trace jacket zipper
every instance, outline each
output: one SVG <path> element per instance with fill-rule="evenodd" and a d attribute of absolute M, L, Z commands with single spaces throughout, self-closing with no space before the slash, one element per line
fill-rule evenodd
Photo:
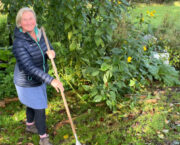
<path fill-rule="evenodd" d="M 44 54 L 38 42 L 36 41 L 35 40 L 35 39 L 31 37 L 29 33 L 28 32 L 29 35 L 35 42 L 38 46 L 40 50 L 43 57 L 43 69 L 45 73 L 45 61 Z"/>

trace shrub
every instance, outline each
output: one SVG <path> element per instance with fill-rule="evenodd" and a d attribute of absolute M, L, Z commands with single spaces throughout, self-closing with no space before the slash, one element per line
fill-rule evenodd
<path fill-rule="evenodd" d="M 11 97 L 13 97 L 17 95 L 16 92 L 15 87 L 13 81 L 13 75 L 15 63 L 15 59 L 12 54 L 11 51 L 11 49 L 7 50 L 9 49 L 3 49 L 1 50 L 0 51 L 0 60 L 3 60 L 3 63 L 0 63 L 0 91 L 1 89 L 0 94 L 0 100 L 4 98 Z"/>
<path fill-rule="evenodd" d="M 172 67 L 164 64 L 163 61 L 153 58 L 153 52 L 159 46 L 157 42 L 153 40 L 147 40 L 143 37 L 147 35 L 136 28 L 130 22 L 126 21 L 126 25 L 124 25 L 124 20 L 119 22 L 119 26 L 116 30 L 114 34 L 113 41 L 108 47 L 105 54 L 94 61 L 97 63 L 96 67 L 90 67 L 83 70 L 83 75 L 88 81 L 89 85 L 83 85 L 84 89 L 88 92 L 88 95 L 84 95 L 85 100 L 90 98 L 95 102 L 105 101 L 111 109 L 115 109 L 116 105 L 118 101 L 124 94 L 129 93 L 134 93 L 146 86 L 147 87 L 154 80 L 158 80 L 164 83 L 169 86 L 171 86 L 175 84 L 179 84 L 178 78 L 180 74 Z M 121 35 L 125 33 L 127 35 Z"/>
<path fill-rule="evenodd" d="M 9 38 L 8 40 L 9 36 L 8 38 L 9 34 L 9 32 L 7 26 L 6 16 L 0 15 L 0 35 L 1 33 L 0 42 L 0 47 L 7 46 L 9 45 Z"/>

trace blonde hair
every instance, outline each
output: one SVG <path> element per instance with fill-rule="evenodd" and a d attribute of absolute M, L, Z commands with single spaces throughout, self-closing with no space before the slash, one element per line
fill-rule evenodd
<path fill-rule="evenodd" d="M 23 13 L 26 11 L 32 12 L 36 20 L 36 15 L 33 9 L 26 7 L 24 7 L 20 9 L 17 14 L 16 19 L 16 25 L 19 29 L 21 27 L 20 24 Z"/>

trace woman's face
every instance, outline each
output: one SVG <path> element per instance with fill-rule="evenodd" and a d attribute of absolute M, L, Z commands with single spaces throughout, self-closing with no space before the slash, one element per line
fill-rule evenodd
<path fill-rule="evenodd" d="M 33 31 L 35 26 L 36 26 L 36 20 L 33 13 L 29 11 L 25 11 L 22 16 L 21 20 L 20 25 L 22 28 L 23 32 L 32 32 Z"/>

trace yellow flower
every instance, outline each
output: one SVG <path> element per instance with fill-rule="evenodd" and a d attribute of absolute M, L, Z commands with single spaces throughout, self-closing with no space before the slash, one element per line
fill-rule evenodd
<path fill-rule="evenodd" d="M 147 51 L 147 47 L 145 46 L 143 47 L 144 51 Z"/>
<path fill-rule="evenodd" d="M 63 137 L 64 139 L 68 139 L 70 137 L 68 135 L 64 135 Z"/>
<path fill-rule="evenodd" d="M 124 44 L 127 44 L 127 41 L 125 39 Z"/>
<path fill-rule="evenodd" d="M 123 2 L 119 1 L 118 0 L 118 4 L 121 4 Z"/>
<path fill-rule="evenodd" d="M 150 16 L 152 16 L 153 18 L 154 14 L 153 11 L 152 13 L 151 11 Z"/>
<path fill-rule="evenodd" d="M 132 58 L 133 57 L 128 57 L 127 60 L 127 62 L 131 62 Z"/>
<path fill-rule="evenodd" d="M 141 21 L 144 22 L 144 18 L 142 16 Z"/>
<path fill-rule="evenodd" d="M 154 11 L 153 9 L 152 13 L 156 13 L 155 9 Z"/>
<path fill-rule="evenodd" d="M 147 14 L 150 14 L 149 10 L 148 12 L 147 10 Z"/>

